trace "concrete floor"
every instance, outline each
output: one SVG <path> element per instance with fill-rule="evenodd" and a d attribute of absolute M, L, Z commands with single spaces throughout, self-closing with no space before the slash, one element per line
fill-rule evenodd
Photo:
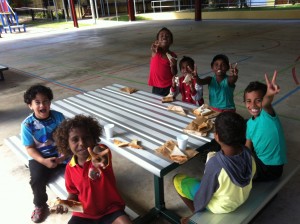
<path fill-rule="evenodd" d="M 300 56 L 300 21 L 249 21 L 208 21 L 199 22 L 183 20 L 168 21 L 124 22 L 119 23 L 101 21 L 94 27 L 54 31 L 50 29 L 38 30 L 29 27 L 26 33 L 2 34 L 0 49 L 0 64 L 9 66 L 10 70 L 4 72 L 5 80 L 0 82 L 0 177 L 0 198 L 1 222 L 22 224 L 31 223 L 30 215 L 33 208 L 31 190 L 28 183 L 29 179 L 29 172 L 20 161 L 3 142 L 4 138 L 18 134 L 20 130 L 20 122 L 31 112 L 23 102 L 23 92 L 30 86 L 37 83 L 42 83 L 52 88 L 56 100 L 117 83 L 148 91 L 152 90 L 147 84 L 150 54 L 150 46 L 160 28 L 166 25 L 174 34 L 174 45 L 170 48 L 177 53 L 179 58 L 185 55 L 194 58 L 197 64 L 199 73 L 204 76 L 210 74 L 210 63 L 213 56 L 219 53 L 227 54 L 231 62 L 238 62 L 239 78 L 235 92 L 235 100 L 238 112 L 246 118 L 248 114 L 243 105 L 242 94 L 244 88 L 251 81 L 262 80 L 265 73 L 272 75 L 275 68 L 279 71 L 278 82 L 282 90 L 275 99 L 274 106 L 279 115 L 284 128 L 288 147 L 288 157 L 300 161 L 299 146 L 300 103 L 299 92 L 300 69 L 299 62 L 294 63 Z M 154 206 L 153 185 L 153 175 L 114 153 L 113 162 L 119 188 L 128 205 L 142 215 Z M 300 217 L 300 177 L 298 172 L 290 182 L 280 191 L 278 195 L 252 223 L 297 223 Z M 197 158 L 180 167 L 165 177 L 166 207 L 184 217 L 191 214 L 176 194 L 171 183 L 172 176 L 179 171 L 200 176 L 203 169 L 201 159 Z M 70 215 L 51 215 L 44 223 L 66 223 Z M 158 218 L 154 223 L 167 223 Z M 49 191 L 49 198 L 54 199 L 55 195 Z M 296 76 L 292 76 L 292 70 L 295 66 Z M 208 91 L 205 87 L 204 95 L 206 100 Z"/>

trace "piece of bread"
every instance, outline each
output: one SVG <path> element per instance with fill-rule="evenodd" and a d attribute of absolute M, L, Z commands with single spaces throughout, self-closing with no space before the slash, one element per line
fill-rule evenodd
<path fill-rule="evenodd" d="M 130 148 L 131 147 L 137 149 L 141 149 L 143 148 L 139 145 L 138 144 L 138 140 L 134 139 L 129 143 Z"/>
<path fill-rule="evenodd" d="M 171 154 L 170 155 L 171 160 L 173 160 L 173 161 L 181 164 L 182 163 L 188 160 L 187 156 L 176 146 L 175 146 Z"/>
<path fill-rule="evenodd" d="M 162 98 L 162 103 L 173 102 L 174 101 L 174 97 L 169 95 Z"/>
<path fill-rule="evenodd" d="M 170 53 L 167 52 L 166 55 L 170 62 L 173 58 L 176 60 L 177 60 L 177 59 L 173 57 Z"/>
<path fill-rule="evenodd" d="M 189 83 L 191 81 L 192 77 L 192 75 L 191 74 L 187 74 L 184 79 L 183 82 L 184 83 Z"/>
<path fill-rule="evenodd" d="M 130 94 L 135 92 L 139 90 L 136 89 L 131 87 L 125 87 L 120 89 L 121 91 L 126 92 Z"/>
<path fill-rule="evenodd" d="M 168 110 L 173 111 L 181 115 L 186 116 L 187 116 L 185 111 L 184 110 L 181 106 L 170 106 L 172 105 L 168 106 Z"/>
<path fill-rule="evenodd" d="M 129 145 L 129 143 L 127 142 L 123 142 L 117 139 L 114 139 L 113 141 L 115 145 L 117 145 L 119 147 L 124 147 Z"/>
<path fill-rule="evenodd" d="M 55 212 L 58 205 L 61 205 L 67 208 L 70 213 L 70 211 L 75 212 L 79 212 L 83 213 L 83 207 L 81 202 L 72 200 L 65 200 L 58 198 L 57 198 L 55 202 L 54 201 L 53 206 L 50 207 L 50 211 L 53 212 Z"/>

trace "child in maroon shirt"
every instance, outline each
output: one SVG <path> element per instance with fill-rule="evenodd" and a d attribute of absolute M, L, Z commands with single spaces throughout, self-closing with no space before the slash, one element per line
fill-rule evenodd
<path fill-rule="evenodd" d="M 193 75 L 188 71 L 194 71 L 194 61 L 192 58 L 184 56 L 181 60 L 179 64 L 179 67 L 182 74 L 182 75 L 179 79 L 177 84 L 176 81 L 176 77 L 173 77 L 172 82 L 172 86 L 170 90 L 170 94 L 174 96 L 174 98 L 180 93 L 181 93 L 183 102 L 191 103 L 200 106 L 204 103 L 203 96 L 203 89 L 202 85 L 197 84 L 197 82 Z"/>

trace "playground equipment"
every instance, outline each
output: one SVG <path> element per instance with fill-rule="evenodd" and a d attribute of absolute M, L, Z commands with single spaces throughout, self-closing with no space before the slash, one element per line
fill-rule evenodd
<path fill-rule="evenodd" d="M 0 16 L 2 24 L 2 28 L 1 27 L 0 30 L 2 34 L 2 29 L 7 33 L 7 30 L 9 30 L 11 34 L 13 30 L 15 32 L 17 28 L 21 33 L 21 29 L 22 27 L 25 33 L 26 31 L 26 29 L 25 24 L 19 24 L 18 20 L 18 16 L 17 13 L 14 12 L 7 1 L 8 0 L 0 0 Z"/>

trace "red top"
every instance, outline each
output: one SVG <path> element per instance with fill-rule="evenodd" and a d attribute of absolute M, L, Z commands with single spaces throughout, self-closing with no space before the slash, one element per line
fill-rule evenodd
<path fill-rule="evenodd" d="M 73 157 L 66 167 L 65 176 L 66 188 L 69 193 L 78 195 L 78 200 L 82 203 L 84 212 L 83 213 L 77 212 L 73 212 L 73 215 L 85 218 L 94 219 L 98 219 L 106 215 L 116 211 L 125 209 L 125 204 L 118 191 L 116 187 L 116 182 L 111 162 L 109 165 L 106 169 L 102 169 L 101 177 L 93 180 L 88 177 L 88 173 L 89 169 L 92 165 L 90 156 L 86 161 L 83 167 L 81 167 L 77 164 L 74 155 Z M 109 155 L 111 161 L 111 151 Z"/>
<path fill-rule="evenodd" d="M 180 92 L 180 93 L 182 96 L 182 101 L 185 102 L 198 105 L 200 106 L 204 103 L 203 96 L 203 90 L 202 86 L 198 85 L 197 84 L 196 79 L 192 79 L 192 82 L 195 90 L 196 91 L 192 92 L 190 86 L 185 83 L 183 83 L 185 76 L 181 76 L 179 79 L 179 89 L 174 89 L 176 88 L 171 87 L 170 91 L 176 95 Z"/>
<path fill-rule="evenodd" d="M 150 66 L 150 72 L 149 76 L 148 85 L 160 88 L 164 88 L 168 87 L 172 85 L 172 81 L 173 75 L 171 71 L 170 62 L 168 58 L 163 58 L 161 52 L 156 52 L 155 56 L 151 57 Z M 170 53 L 173 57 L 177 57 L 175 53 L 171 52 Z"/>

